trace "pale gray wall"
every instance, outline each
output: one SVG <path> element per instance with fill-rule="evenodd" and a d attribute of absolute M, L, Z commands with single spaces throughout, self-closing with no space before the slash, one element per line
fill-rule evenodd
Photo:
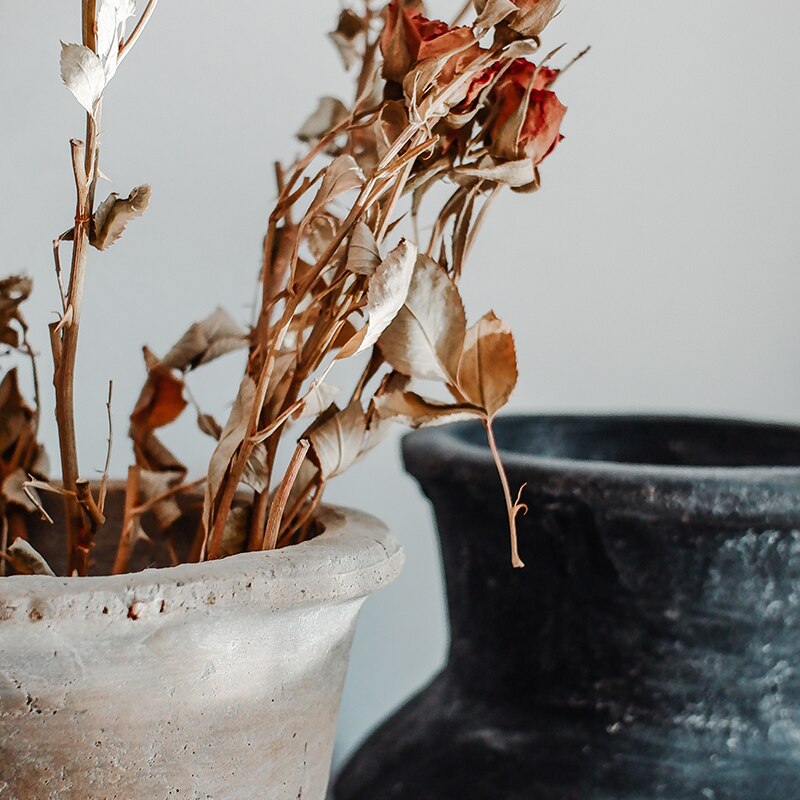
<path fill-rule="evenodd" d="M 800 419 L 800 361 L 798 357 L 800 128 L 798 96 L 800 9 L 788 0 L 756 4 L 737 1 L 569 0 L 548 35 L 548 45 L 568 41 L 570 53 L 591 42 L 594 51 L 561 83 L 560 94 L 570 109 L 564 128 L 567 138 L 543 168 L 544 190 L 536 196 L 507 196 L 499 202 L 470 263 L 463 291 L 473 319 L 491 304 L 516 330 L 522 374 L 513 409 L 634 409 L 706 412 L 784 419 Z M 152 23 L 107 92 L 102 165 L 118 191 L 147 180 L 155 187 L 151 209 L 110 253 L 91 258 L 79 375 L 80 434 L 84 470 L 101 467 L 105 448 L 105 382 L 114 377 L 118 436 L 113 465 L 121 475 L 129 455 L 121 433 L 143 376 L 138 349 L 145 340 L 161 352 L 189 323 L 221 303 L 246 320 L 272 188 L 271 160 L 297 152 L 291 136 L 320 93 L 346 93 L 348 85 L 323 35 L 339 7 L 335 0 L 293 2 L 162 0 Z M 58 40 L 76 41 L 78 2 L 0 0 L 0 250 L 3 272 L 26 270 L 37 279 L 39 293 L 30 308 L 36 346 L 46 351 L 45 322 L 56 305 L 49 240 L 68 226 L 72 203 L 67 140 L 81 133 L 81 110 L 58 82 Z M 344 753 L 383 714 L 434 672 L 445 653 L 445 624 L 437 555 L 429 510 L 400 466 L 392 443 L 330 488 L 330 498 L 375 512 L 388 522 L 407 548 L 408 565 L 398 584 L 367 603 L 359 629 L 343 708 L 339 754 Z M 221 414 L 234 391 L 239 364 L 234 359 L 192 384 L 209 409 Z M 197 471 L 209 454 L 187 421 L 168 438 Z M 447 16 L 459 2 L 440 0 L 433 9 Z M 54 426 L 47 416 L 46 438 L 54 443 Z"/>

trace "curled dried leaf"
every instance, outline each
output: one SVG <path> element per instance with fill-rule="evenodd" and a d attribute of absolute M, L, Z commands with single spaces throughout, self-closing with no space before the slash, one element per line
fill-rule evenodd
<path fill-rule="evenodd" d="M 403 239 L 380 264 L 369 280 L 367 306 L 369 315 L 367 325 L 357 332 L 341 349 L 337 355 L 338 359 L 346 358 L 363 351 L 375 344 L 403 307 L 408 295 L 417 257 L 417 250 L 415 245 Z"/>
<path fill-rule="evenodd" d="M 359 459 L 364 449 L 367 421 L 361 404 L 356 399 L 342 411 L 333 405 L 310 427 L 303 437 L 309 440 L 314 458 L 323 480 L 327 480 L 343 472 Z"/>
<path fill-rule="evenodd" d="M 482 413 L 481 409 L 467 403 L 451 404 L 441 402 L 423 397 L 416 393 L 408 391 L 395 391 L 376 397 L 374 403 L 378 416 L 383 419 L 391 419 L 416 429 L 422 427 L 439 425 L 470 418 Z"/>
<path fill-rule="evenodd" d="M 378 246 L 372 231 L 367 224 L 362 221 L 356 225 L 351 234 L 346 264 L 347 269 L 353 273 L 371 276 L 380 264 L 381 260 Z"/>
<path fill-rule="evenodd" d="M 151 188 L 147 183 L 133 188 L 127 198 L 120 198 L 117 193 L 112 193 L 98 207 L 94 215 L 92 235 L 90 241 L 93 246 L 99 250 L 105 250 L 119 239 L 130 221 L 142 215 L 148 207 L 151 196 Z"/>
<path fill-rule="evenodd" d="M 41 575 L 55 577 L 55 574 L 41 554 L 28 542 L 18 537 L 4 553 L 0 554 L 14 569 L 18 573 L 22 575 Z"/>
<path fill-rule="evenodd" d="M 169 369 L 174 368 L 181 371 L 190 370 L 207 363 L 223 355 L 246 347 L 248 343 L 248 335 L 236 321 L 223 309 L 218 307 L 212 314 L 200 322 L 192 324 L 161 361 L 161 365 Z"/>
<path fill-rule="evenodd" d="M 183 394 L 183 381 L 170 369 L 158 363 L 148 349 L 144 348 L 145 360 L 151 364 L 146 382 L 130 418 L 131 424 L 137 439 L 144 433 L 164 426 L 175 420 L 188 404 Z"/>
<path fill-rule="evenodd" d="M 304 123 L 296 135 L 300 141 L 307 142 L 321 138 L 349 116 L 349 111 L 342 101 L 330 96 L 323 96 L 318 102 L 318 106 Z"/>

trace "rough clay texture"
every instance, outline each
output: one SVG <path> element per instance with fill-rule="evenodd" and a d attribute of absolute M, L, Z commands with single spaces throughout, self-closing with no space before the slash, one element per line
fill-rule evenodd
<path fill-rule="evenodd" d="M 360 513 L 330 508 L 324 514 L 325 533 L 310 542 L 270 553 L 245 554 L 213 562 L 110 577 L 73 578 L 13 577 L 0 580 L 0 798 L 6 800 L 146 800 L 321 800 L 325 797 L 339 702 L 357 612 L 365 596 L 392 581 L 402 565 L 402 551 L 380 522 Z"/>
<path fill-rule="evenodd" d="M 413 434 L 405 442 L 406 465 L 434 504 L 445 566 L 452 637 L 448 666 L 433 682 L 375 732 L 345 768 L 336 784 L 335 800 L 798 800 L 800 792 L 800 469 L 800 429 L 718 421 L 634 418 L 528 417 L 499 420 L 498 437 L 507 457 L 512 485 L 529 482 L 524 497 L 531 511 L 520 519 L 521 550 L 527 569 L 511 571 L 498 484 L 478 427 L 467 424 Z"/>

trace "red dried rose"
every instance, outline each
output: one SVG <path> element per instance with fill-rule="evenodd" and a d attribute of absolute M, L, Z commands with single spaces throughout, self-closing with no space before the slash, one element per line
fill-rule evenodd
<path fill-rule="evenodd" d="M 551 153 L 561 138 L 560 127 L 567 109 L 549 88 L 557 76 L 559 71 L 538 66 L 524 59 L 516 59 L 500 79 L 493 90 L 491 102 L 497 110 L 488 132 L 490 153 L 497 158 L 513 161 L 530 158 L 536 166 Z"/>
<path fill-rule="evenodd" d="M 383 71 L 384 78 L 401 83 L 412 67 L 423 60 L 440 57 L 456 51 L 443 67 L 441 73 L 443 82 L 448 82 L 466 63 L 475 58 L 480 51 L 471 29 L 467 27 L 452 28 L 442 21 L 429 19 L 400 2 L 395 0 L 388 6 L 385 26 L 380 39 L 380 47 L 384 58 Z"/>

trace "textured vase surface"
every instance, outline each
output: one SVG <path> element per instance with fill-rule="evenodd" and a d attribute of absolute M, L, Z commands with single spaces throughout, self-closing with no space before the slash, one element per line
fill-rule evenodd
<path fill-rule="evenodd" d="M 366 596 L 394 579 L 401 566 L 402 551 L 379 521 L 357 512 L 328 508 L 321 517 L 326 531 L 309 542 L 272 552 L 243 554 L 215 561 L 107 577 L 63 578 L 21 576 L 0 578 L 0 799 L 16 800 L 324 800 L 341 693 L 357 611 Z M 46 537 L 61 545 L 57 531 L 38 528 L 29 531 L 43 549 Z M 110 525 L 118 525 L 122 497 L 110 495 Z M 98 541 L 99 558 L 114 544 Z"/>
<path fill-rule="evenodd" d="M 577 417 L 509 417 L 497 421 L 497 434 L 513 487 L 528 483 L 523 495 L 530 511 L 519 519 L 520 550 L 527 567 L 512 571 L 499 484 L 479 425 L 462 423 L 409 435 L 403 444 L 406 465 L 434 506 L 444 564 L 452 641 L 446 667 L 429 685 L 373 733 L 345 767 L 336 785 L 337 800 L 798 800 L 800 788 L 800 428 L 700 418 Z"/>

